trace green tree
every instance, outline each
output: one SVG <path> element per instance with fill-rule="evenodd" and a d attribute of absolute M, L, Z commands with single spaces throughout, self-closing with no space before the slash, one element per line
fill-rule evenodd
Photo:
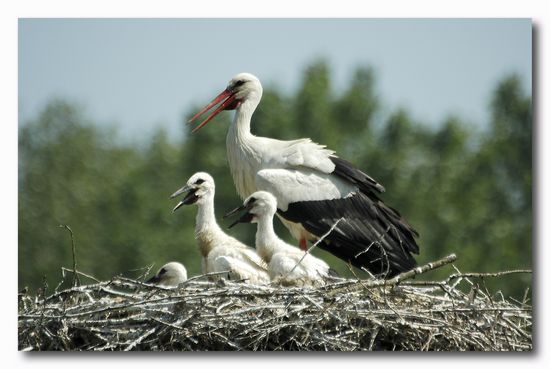
<path fill-rule="evenodd" d="M 57 226 L 61 224 L 68 225 L 75 231 L 77 243 L 86 247 L 79 247 L 80 265 L 85 269 L 98 262 L 86 254 L 97 252 L 96 257 L 106 260 L 105 266 L 112 260 L 107 244 L 102 242 L 101 236 L 110 237 L 117 234 L 115 229 L 104 229 L 102 225 L 119 219 L 111 205 L 118 200 L 117 188 L 130 171 L 136 157 L 132 151 L 121 147 L 112 148 L 113 142 L 111 132 L 100 132 L 85 120 L 78 108 L 59 100 L 47 106 L 38 119 L 22 127 L 19 135 L 20 155 L 19 238 L 19 271 L 20 282 L 37 285 L 44 274 L 51 280 L 57 279 L 60 266 L 71 266 L 70 239 L 66 231 Z"/>
<path fill-rule="evenodd" d="M 333 123 L 332 97 L 328 64 L 324 60 L 319 60 L 306 68 L 301 86 L 298 91 L 294 100 L 295 103 L 293 108 L 295 120 L 292 125 L 296 130 L 295 137 L 310 137 L 317 141 L 332 147 L 336 144 L 340 143 L 341 136 L 339 127 L 335 127 Z"/>

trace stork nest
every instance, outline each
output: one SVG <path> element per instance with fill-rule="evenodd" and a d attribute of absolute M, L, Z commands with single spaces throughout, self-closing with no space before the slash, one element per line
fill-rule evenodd
<path fill-rule="evenodd" d="M 490 274 L 462 274 L 456 270 L 446 280 L 430 282 L 399 280 L 338 280 L 316 288 L 249 285 L 241 282 L 224 281 L 210 282 L 203 276 L 190 279 L 175 289 L 154 286 L 123 277 L 116 277 L 109 281 L 77 286 L 56 292 L 49 296 L 19 295 L 19 350 L 25 350 L 163 351 L 184 350 L 303 350 L 307 351 L 406 350 L 460 351 L 467 350 L 492 351 L 532 351 L 532 308 L 526 301 L 507 300 L 499 293 L 492 295 L 483 285 L 483 278 L 501 276 L 515 271 Z"/>

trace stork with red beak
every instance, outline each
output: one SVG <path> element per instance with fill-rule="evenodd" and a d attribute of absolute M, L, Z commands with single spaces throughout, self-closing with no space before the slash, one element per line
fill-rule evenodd
<path fill-rule="evenodd" d="M 299 240 L 302 248 L 326 234 L 337 221 L 342 218 L 336 227 L 319 243 L 319 247 L 328 251 L 341 259 L 378 277 L 389 278 L 399 273 L 414 268 L 416 263 L 411 253 L 418 254 L 419 248 L 414 238 L 419 235 L 396 210 L 386 205 L 377 195 L 385 190 L 383 186 L 347 161 L 338 157 L 335 152 L 307 139 L 285 141 L 253 135 L 250 130 L 251 118 L 261 99 L 263 90 L 259 79 L 248 73 L 241 73 L 234 77 L 223 91 L 210 103 L 191 118 L 190 123 L 211 109 L 216 108 L 192 132 L 199 130 L 223 110 L 236 110 L 234 118 L 229 127 L 226 139 L 227 155 L 231 173 L 239 196 L 244 199 L 257 191 L 267 191 L 275 196 L 278 206 L 277 214 L 294 237 Z"/>

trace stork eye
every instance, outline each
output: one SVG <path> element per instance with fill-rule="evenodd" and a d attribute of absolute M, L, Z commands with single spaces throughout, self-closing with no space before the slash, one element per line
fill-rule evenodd
<path fill-rule="evenodd" d="M 195 182 L 196 185 L 199 185 L 205 182 L 204 180 L 199 178 L 199 180 L 198 178 Z"/>
<path fill-rule="evenodd" d="M 235 82 L 235 87 L 238 87 L 244 84 L 246 82 L 243 80 L 239 80 Z"/>
<path fill-rule="evenodd" d="M 256 200 L 256 198 L 252 197 L 251 197 L 248 202 L 247 205 L 252 205 Z"/>
<path fill-rule="evenodd" d="M 159 277 L 160 276 L 166 273 L 166 269 L 164 268 L 162 268 L 158 273 Z"/>

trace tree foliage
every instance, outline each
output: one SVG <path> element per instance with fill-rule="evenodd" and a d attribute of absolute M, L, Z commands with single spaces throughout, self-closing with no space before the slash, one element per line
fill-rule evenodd
<path fill-rule="evenodd" d="M 284 95 L 277 88 L 266 86 L 262 102 L 253 118 L 253 130 L 256 134 L 283 139 L 309 137 L 332 148 L 387 187 L 382 199 L 402 213 L 421 235 L 419 262 L 426 262 L 452 252 L 459 256 L 458 267 L 463 271 L 489 271 L 531 267 L 532 195 L 532 116 L 531 97 L 522 90 L 520 80 L 515 76 L 506 77 L 496 86 L 490 107 L 491 119 L 482 130 L 457 118 L 450 117 L 434 127 L 416 121 L 406 110 L 397 110 L 382 119 L 374 72 L 371 68 L 358 68 L 346 91 L 337 96 L 331 86 L 330 69 L 323 60 L 306 67 L 301 84 L 295 94 Z M 173 143 L 161 129 L 143 146 L 122 144 L 116 133 L 93 124 L 78 106 L 57 100 L 47 105 L 35 120 L 21 125 L 19 135 L 19 284 L 39 288 L 45 275 L 51 286 L 60 280 L 60 267 L 72 265 L 70 238 L 60 224 L 69 225 L 75 233 L 79 269 L 104 280 L 118 274 L 136 275 L 138 269 L 154 263 L 156 267 L 170 260 L 182 260 L 191 275 L 200 273 L 200 259 L 194 240 L 195 208 L 185 206 L 172 215 L 171 209 L 176 203 L 168 198 L 196 171 L 208 171 L 216 180 L 216 210 L 220 224 L 226 224 L 220 215 L 241 203 L 234 189 L 226 160 L 225 135 L 231 114 L 223 114 L 198 133 L 185 136 L 184 141 Z M 255 227 L 242 225 L 228 232 L 252 245 Z M 509 293 L 521 294 L 529 278 L 497 286 Z M 328 254 L 317 251 L 343 275 L 350 275 L 348 267 Z M 276 229 L 282 237 L 295 244 L 280 223 Z"/>

